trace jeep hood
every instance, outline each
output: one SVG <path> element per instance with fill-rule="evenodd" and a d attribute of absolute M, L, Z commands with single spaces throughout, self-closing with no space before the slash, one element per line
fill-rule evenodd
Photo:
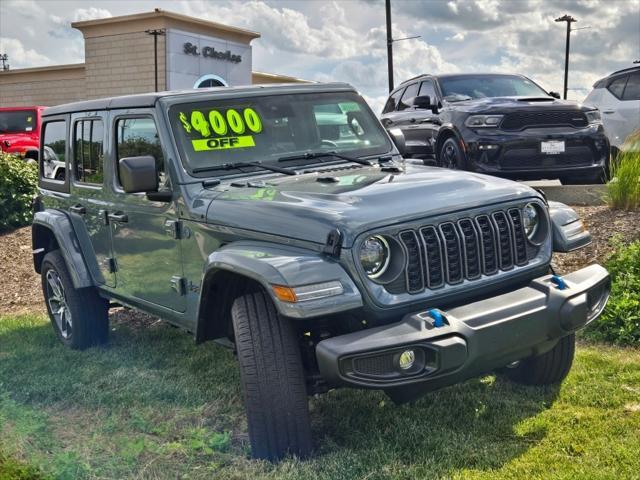
<path fill-rule="evenodd" d="M 434 215 L 540 195 L 531 188 L 515 182 L 479 174 L 407 164 L 405 172 L 386 172 L 375 166 L 324 170 L 298 176 L 269 179 L 263 185 L 237 187 L 225 185 L 207 207 L 207 221 L 214 224 L 320 243 L 324 243 L 330 231 L 337 228 L 343 234 L 343 246 L 349 248 L 358 234 L 372 229 Z"/>

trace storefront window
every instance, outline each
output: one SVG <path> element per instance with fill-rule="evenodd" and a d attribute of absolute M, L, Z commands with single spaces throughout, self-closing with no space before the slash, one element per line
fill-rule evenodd
<path fill-rule="evenodd" d="M 228 86 L 226 82 L 223 78 L 216 75 L 211 74 L 207 74 L 199 78 L 194 84 L 194 88 L 201 88 L 220 87 L 224 87 Z"/>

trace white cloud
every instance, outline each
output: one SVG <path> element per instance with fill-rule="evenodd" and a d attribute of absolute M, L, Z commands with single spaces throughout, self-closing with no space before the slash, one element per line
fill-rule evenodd
<path fill-rule="evenodd" d="M 81 8 L 75 10 L 72 17 L 74 22 L 80 21 L 84 21 L 102 18 L 108 18 L 113 16 L 109 10 L 101 8 L 91 7 L 87 9 Z"/>
<path fill-rule="evenodd" d="M 13 38 L 0 37 L 0 51 L 4 53 L 5 52 L 9 54 L 9 62 L 12 68 L 24 68 L 43 65 L 48 65 L 53 63 L 50 58 L 30 48 L 26 48 L 20 40 Z"/>

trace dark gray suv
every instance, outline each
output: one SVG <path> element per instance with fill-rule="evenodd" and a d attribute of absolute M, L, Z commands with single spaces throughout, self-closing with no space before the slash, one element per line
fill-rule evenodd
<path fill-rule="evenodd" d="M 425 166 L 402 158 L 402 136 L 391 139 L 356 90 L 345 84 L 309 84 L 158 93 L 81 102 L 47 109 L 42 120 L 41 153 L 49 149 L 64 166 L 64 176 L 53 176 L 43 159 L 33 225 L 34 266 L 41 275 L 45 302 L 56 334 L 65 345 L 79 349 L 107 342 L 109 307 L 119 304 L 154 314 L 194 335 L 196 343 L 220 338 L 238 354 L 253 455 L 274 460 L 288 453 L 305 456 L 313 449 L 306 396 L 338 387 L 382 389 L 396 402 L 411 401 L 424 393 L 504 366 L 511 379 L 542 385 L 561 381 L 570 369 L 574 351 L 574 332 L 599 316 L 609 295 L 609 276 L 602 267 L 594 265 L 561 277 L 549 273 L 552 250 L 565 251 L 588 244 L 590 236 L 571 208 L 550 202 L 527 186 L 492 177 Z"/>

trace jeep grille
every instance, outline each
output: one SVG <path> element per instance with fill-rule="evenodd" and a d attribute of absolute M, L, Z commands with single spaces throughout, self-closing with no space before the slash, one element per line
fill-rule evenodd
<path fill-rule="evenodd" d="M 404 274 L 395 281 L 384 287 L 391 293 L 419 293 L 427 289 L 438 289 L 446 284 L 453 285 L 468 280 L 476 280 L 485 275 L 490 276 L 502 271 L 510 270 L 517 266 L 526 265 L 529 261 L 523 224 L 520 210 L 515 208 L 502 211 L 498 211 L 488 215 L 484 214 L 469 218 L 463 218 L 455 222 L 448 221 L 415 229 L 400 231 L 398 238 L 405 251 L 406 260 Z"/>

